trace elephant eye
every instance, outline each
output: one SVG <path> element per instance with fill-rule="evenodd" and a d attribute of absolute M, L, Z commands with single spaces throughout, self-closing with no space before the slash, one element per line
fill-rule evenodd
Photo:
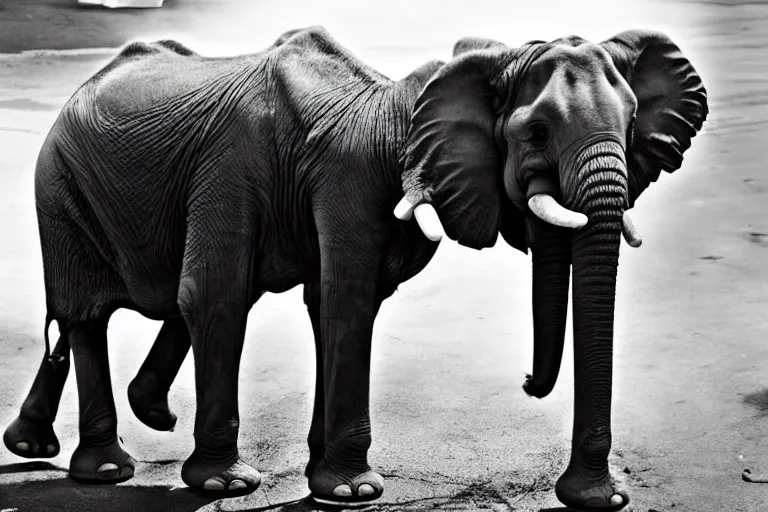
<path fill-rule="evenodd" d="M 545 147 L 549 140 L 549 132 L 547 128 L 544 124 L 540 123 L 535 123 L 530 128 L 531 132 L 531 136 L 529 139 L 529 143 L 534 147 L 539 149 Z"/>

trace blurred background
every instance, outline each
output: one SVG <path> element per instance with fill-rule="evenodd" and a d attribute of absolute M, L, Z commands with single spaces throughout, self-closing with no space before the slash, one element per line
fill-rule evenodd
<path fill-rule="evenodd" d="M 455 40 L 470 35 L 494 38 L 511 45 L 574 34 L 598 42 L 630 27 L 666 31 L 700 72 L 709 94 L 710 117 L 676 174 L 663 176 L 639 201 L 632 215 L 645 241 L 639 250 L 622 247 L 617 299 L 612 470 L 631 494 L 634 511 L 768 511 L 766 488 L 741 481 L 741 471 L 768 472 L 768 271 L 768 180 L 763 153 L 768 132 L 768 6 L 763 2 L 540 0 L 528 2 L 387 0 L 383 2 L 271 0 L 166 0 L 160 9 L 111 9 L 79 5 L 73 0 L 2 0 L 0 7 L 0 428 L 15 418 L 43 354 L 44 295 L 32 183 L 37 152 L 62 105 L 83 82 L 113 57 L 120 45 L 132 40 L 176 39 L 206 57 L 258 52 L 288 29 L 320 24 L 363 61 L 396 80 L 430 59 L 449 60 Z M 547 510 L 558 505 L 552 485 L 567 464 L 572 418 L 572 350 L 567 346 L 558 386 L 542 401 L 527 398 L 520 388 L 531 365 L 530 258 L 499 242 L 494 249 L 475 252 L 445 240 L 430 265 L 383 305 L 375 326 L 372 386 L 373 443 L 369 460 L 388 478 L 383 509 Z M 29 465 L 0 447 L 0 510 L 310 510 L 308 503 L 293 504 L 307 493 L 303 472 L 314 382 L 314 351 L 300 287 L 280 295 L 267 295 L 251 310 L 241 371 L 241 455 L 264 473 L 264 484 L 251 496 L 213 503 L 184 492 L 178 471 L 193 447 L 194 397 L 192 361 L 186 360 L 169 398 L 180 420 L 174 433 L 155 433 L 132 417 L 125 393 L 161 325 L 124 310 L 113 315 L 109 331 L 113 381 L 122 438 L 140 463 L 135 479 L 115 487 L 88 487 L 68 481 L 65 471 L 77 442 L 77 399 L 73 371 L 67 384 L 55 427 L 63 450 L 49 465 Z"/>
<path fill-rule="evenodd" d="M 718 17 L 706 9 L 691 8 L 690 2 L 584 0 L 579 2 L 552 0 L 517 2 L 479 1 L 397 0 L 369 3 L 350 0 L 319 2 L 296 0 L 166 0 L 160 9 L 111 9 L 79 4 L 74 0 L 3 0 L 0 10 L 0 53 L 39 49 L 115 48 L 132 39 L 178 38 L 199 52 L 219 55 L 258 51 L 272 42 L 283 31 L 303 26 L 322 25 L 363 59 L 394 75 L 402 74 L 437 55 L 447 58 L 454 42 L 465 34 L 477 34 L 501 39 L 510 44 L 520 44 L 531 39 L 551 39 L 573 33 L 589 39 L 601 40 L 624 28 L 650 24 L 663 30 L 687 35 L 708 34 Z"/>

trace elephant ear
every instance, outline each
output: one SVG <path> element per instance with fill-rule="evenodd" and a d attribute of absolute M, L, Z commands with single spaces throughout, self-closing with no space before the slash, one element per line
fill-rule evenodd
<path fill-rule="evenodd" d="M 638 106 L 632 142 L 627 152 L 627 162 L 629 170 L 629 207 L 633 206 L 636 199 L 651 183 L 657 181 L 662 170 L 670 173 L 682 167 L 683 153 L 690 147 L 692 139 L 702 127 L 708 113 L 706 91 L 698 74 L 679 48 L 665 35 L 657 32 L 637 31 L 625 31 L 602 43 L 602 47 L 611 55 L 614 64 L 632 89 L 638 101 Z"/>
<path fill-rule="evenodd" d="M 427 84 L 416 101 L 402 159 L 403 177 L 403 191 L 412 204 L 430 202 L 437 211 L 447 236 L 462 245 L 476 249 L 494 246 L 498 235 L 502 216 L 502 157 L 494 138 L 495 106 L 495 93 L 491 85 L 491 79 L 498 70 L 499 54 L 494 48 L 463 53 L 440 69 Z"/>
<path fill-rule="evenodd" d="M 512 247 L 519 250 L 525 254 L 528 254 L 529 242 L 527 238 L 527 230 L 526 217 L 508 198 L 502 198 L 502 217 L 499 231 L 506 243 Z"/>

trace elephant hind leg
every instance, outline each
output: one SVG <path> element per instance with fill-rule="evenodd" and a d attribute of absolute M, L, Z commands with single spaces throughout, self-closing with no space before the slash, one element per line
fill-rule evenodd
<path fill-rule="evenodd" d="M 53 429 L 53 425 L 58 409 L 62 393 L 70 368 L 70 347 L 67 332 L 63 331 L 54 349 L 50 354 L 46 351 L 31 388 L 22 406 L 19 414 L 6 429 L 3 438 L 5 446 L 14 454 L 27 458 L 53 458 L 61 451 L 59 441 Z"/>
<path fill-rule="evenodd" d="M 151 349 L 138 373 L 129 385 L 128 392 L 129 403 L 134 413 L 139 420 L 150 428 L 161 431 L 172 431 L 178 418 L 168 407 L 168 391 L 175 378 L 190 349 L 190 340 L 189 331 L 183 317 L 177 317 L 166 320 L 163 324 Z"/>
<path fill-rule="evenodd" d="M 73 222 L 64 222 L 39 216 L 48 308 L 58 322 L 62 332 L 66 332 L 74 363 L 79 405 L 79 443 L 70 460 L 70 476 L 82 480 L 96 482 L 118 482 L 132 478 L 136 462 L 122 447 L 117 432 L 117 415 L 112 391 L 107 338 L 107 325 L 112 313 L 126 301 L 123 282 L 97 249 L 89 237 Z"/>
<path fill-rule="evenodd" d="M 116 482 L 127 480 L 133 476 L 136 462 L 122 447 L 117 434 L 117 418 L 111 383 L 107 343 L 107 326 L 109 315 L 105 315 L 101 318 L 76 323 L 69 327 L 70 337 L 76 374 L 79 400 L 79 422 L 80 442 L 73 454 L 70 463 L 70 475 L 74 478 L 87 481 Z"/>
<path fill-rule="evenodd" d="M 78 223 L 68 219 L 65 212 L 59 210 L 57 218 L 38 213 L 38 221 L 43 259 L 47 307 L 50 318 L 57 321 L 61 336 L 52 354 L 44 359 L 19 417 L 6 432 L 5 441 L 19 448 L 18 442 L 27 442 L 30 448 L 36 443 L 38 457 L 44 445 L 45 453 L 57 454 L 58 446 L 52 426 L 68 371 L 70 349 L 73 354 L 80 402 L 80 443 L 70 462 L 70 474 L 89 480 L 112 481 L 132 476 L 134 463 L 118 444 L 115 407 L 112 395 L 106 339 L 106 326 L 111 313 L 126 300 L 123 282 L 105 260 Z"/>

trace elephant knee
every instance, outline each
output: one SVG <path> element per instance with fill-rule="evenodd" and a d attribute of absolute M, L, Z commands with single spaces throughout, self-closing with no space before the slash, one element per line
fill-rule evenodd
<path fill-rule="evenodd" d="M 185 276 L 180 279 L 177 297 L 177 305 L 182 316 L 187 318 L 193 314 L 197 300 L 197 284 L 195 279 L 190 276 Z"/>

